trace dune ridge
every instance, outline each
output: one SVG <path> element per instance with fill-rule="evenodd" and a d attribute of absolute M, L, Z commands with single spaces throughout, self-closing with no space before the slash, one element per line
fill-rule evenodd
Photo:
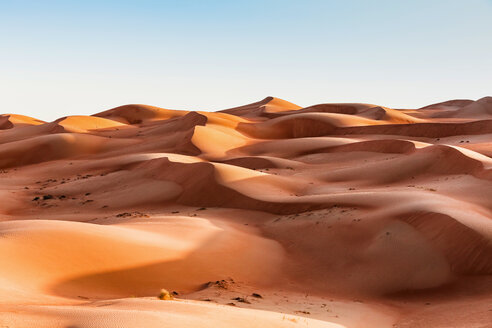
<path fill-rule="evenodd" d="M 373 104 L 321 104 L 303 107 L 278 98 L 268 97 L 258 102 L 216 112 L 174 110 L 138 104 L 120 106 L 91 116 L 74 115 L 47 122 L 22 115 L 6 114 L 0 116 L 0 260 L 0 326 L 17 327 L 136 327 L 413 327 L 429 321 L 428 327 L 440 327 L 451 318 L 455 327 L 466 327 L 470 321 L 483 328 L 492 321 L 492 311 L 483 305 L 492 302 L 492 98 L 447 101 L 417 109 L 395 109 Z M 156 298 L 162 288 L 174 292 L 175 300 L 161 301 Z"/>

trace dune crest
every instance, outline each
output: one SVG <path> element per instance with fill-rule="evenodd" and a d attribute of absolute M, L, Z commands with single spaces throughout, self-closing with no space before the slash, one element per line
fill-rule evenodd
<path fill-rule="evenodd" d="M 433 317 L 431 327 L 443 327 L 450 320 L 459 328 L 472 321 L 484 327 L 492 321 L 492 313 L 486 305 L 492 303 L 492 96 L 476 100 L 451 100 L 417 109 L 395 109 L 373 104 L 321 104 L 303 107 L 278 98 L 269 97 L 254 103 L 215 112 L 173 110 L 138 104 L 121 106 L 89 116 L 74 115 L 47 122 L 21 115 L 9 114 L 0 115 L 0 264 L 0 327 L 139 327 L 411 327 Z M 162 288 L 172 293 L 174 300 L 161 301 L 156 298 Z"/>

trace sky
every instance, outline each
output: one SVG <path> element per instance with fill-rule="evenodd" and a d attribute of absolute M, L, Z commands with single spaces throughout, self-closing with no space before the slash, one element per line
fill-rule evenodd
<path fill-rule="evenodd" d="M 366 102 L 396 108 L 417 108 L 433 103 L 451 99 L 477 99 L 492 94 L 492 0 L 435 1 L 405 0 L 305 0 L 191 1 L 187 0 L 165 1 L 99 1 L 86 0 L 42 1 L 0 0 L 0 113 L 18 113 L 49 121 L 67 115 L 89 115 L 124 104 L 139 103 L 173 109 L 204 110 L 214 111 L 258 101 L 267 96 L 275 96 L 303 106 L 333 102 Z"/>

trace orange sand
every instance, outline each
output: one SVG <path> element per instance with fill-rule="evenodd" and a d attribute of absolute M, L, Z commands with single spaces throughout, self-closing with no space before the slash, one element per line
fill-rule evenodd
<path fill-rule="evenodd" d="M 126 105 L 91 116 L 68 116 L 49 123 L 21 115 L 0 115 L 0 327 L 405 327 L 491 327 L 492 314 L 492 98 L 450 101 L 412 110 L 401 110 L 366 104 L 322 104 L 304 108 L 270 96 L 263 101 L 214 113 L 178 111 L 143 105 Z M 156 298 L 162 288 L 175 292 L 175 300 L 163 301 Z"/>

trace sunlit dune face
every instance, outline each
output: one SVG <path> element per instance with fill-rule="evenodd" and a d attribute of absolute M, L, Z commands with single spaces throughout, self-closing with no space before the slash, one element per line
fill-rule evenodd
<path fill-rule="evenodd" d="M 277 98 L 273 98 L 272 100 L 268 102 L 265 106 L 265 112 L 273 113 L 277 112 L 281 112 L 295 110 L 301 109 L 302 107 L 284 100 Z"/>
<path fill-rule="evenodd" d="M 95 130 L 113 128 L 118 127 L 122 127 L 127 126 L 119 122 L 108 119 L 96 117 L 88 116 L 70 116 L 60 120 L 56 121 L 58 124 L 66 129 L 83 130 Z"/>
<path fill-rule="evenodd" d="M 14 126 L 31 125 L 39 125 L 45 123 L 44 121 L 40 120 L 30 117 L 22 115 L 14 114 L 4 114 L 0 117 L 4 117 L 10 121 Z"/>

